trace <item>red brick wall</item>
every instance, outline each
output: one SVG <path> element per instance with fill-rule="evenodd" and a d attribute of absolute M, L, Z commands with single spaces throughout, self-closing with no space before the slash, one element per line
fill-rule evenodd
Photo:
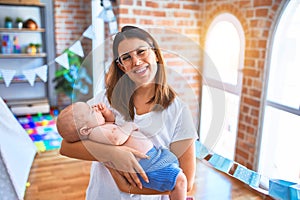
<path fill-rule="evenodd" d="M 91 23 L 91 0 L 73 0 L 69 1 L 65 0 L 54 0 L 54 11 L 55 33 L 55 37 L 56 51 L 59 56 L 64 50 L 68 48 L 82 36 L 82 34 L 88 27 Z M 83 39 L 82 45 L 86 53 L 91 49 L 91 41 L 87 40 L 88 39 Z"/>
<path fill-rule="evenodd" d="M 236 161 L 250 168 L 254 168 L 258 157 L 257 146 L 259 143 L 258 138 L 262 101 L 262 96 L 264 89 L 264 81 L 266 66 L 266 49 L 271 36 L 276 17 L 282 5 L 282 0 L 191 0 L 171 1 L 157 0 L 153 1 L 145 0 L 118 0 L 113 4 L 119 27 L 127 24 L 136 25 L 163 32 L 160 37 L 158 31 L 154 34 L 159 38 L 157 38 L 161 45 L 168 44 L 162 47 L 168 50 L 175 50 L 181 56 L 189 59 L 183 60 L 176 59 L 176 53 L 168 51 L 165 55 L 168 64 L 178 70 L 186 78 L 197 96 L 201 92 L 198 85 L 201 81 L 201 54 L 201 49 L 204 45 L 205 41 L 206 32 L 213 19 L 219 14 L 224 12 L 228 12 L 236 16 L 240 21 L 244 29 L 246 41 L 242 91 L 240 106 L 240 110 L 236 148 Z M 79 0 L 75 1 L 55 0 L 55 26 L 57 50 L 58 54 L 71 45 L 71 43 L 78 39 L 91 22 L 90 17 L 90 0 Z M 193 49 L 197 48 L 199 55 L 189 55 L 182 47 L 186 49 Z M 166 33 L 176 37 L 168 37 Z M 188 65 L 185 61 L 189 61 Z"/>

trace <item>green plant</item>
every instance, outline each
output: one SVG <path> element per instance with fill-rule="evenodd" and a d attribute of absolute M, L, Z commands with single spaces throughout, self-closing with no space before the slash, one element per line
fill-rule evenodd
<path fill-rule="evenodd" d="M 56 70 L 55 74 L 55 78 L 52 81 L 57 84 L 55 84 L 55 88 L 56 92 L 65 94 L 69 97 L 73 99 L 76 99 L 76 92 L 80 92 L 81 94 L 85 94 L 89 91 L 88 86 L 92 84 L 92 81 L 90 77 L 87 73 L 85 68 L 81 66 L 82 60 L 82 58 L 74 53 L 67 49 L 63 53 L 67 53 L 69 62 L 69 69 L 67 69 L 62 66 L 60 66 L 60 68 Z"/>
<path fill-rule="evenodd" d="M 23 19 L 19 17 L 17 17 L 15 21 L 17 23 L 23 22 Z"/>
<path fill-rule="evenodd" d="M 5 18 L 5 22 L 12 22 L 13 20 L 11 17 L 7 16 Z"/>
<path fill-rule="evenodd" d="M 33 45 L 37 48 L 43 47 L 42 46 L 42 44 L 38 43 L 37 43 Z"/>

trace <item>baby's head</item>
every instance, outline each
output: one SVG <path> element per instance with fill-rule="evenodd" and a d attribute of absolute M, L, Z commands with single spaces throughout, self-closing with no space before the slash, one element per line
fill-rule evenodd
<path fill-rule="evenodd" d="M 105 123 L 105 120 L 103 116 L 100 112 L 95 112 L 87 103 L 81 102 L 77 102 L 68 106 L 59 113 L 56 123 L 57 129 L 60 135 L 68 142 L 75 142 L 80 140 L 81 139 L 86 139 L 92 130 L 94 128 Z"/>

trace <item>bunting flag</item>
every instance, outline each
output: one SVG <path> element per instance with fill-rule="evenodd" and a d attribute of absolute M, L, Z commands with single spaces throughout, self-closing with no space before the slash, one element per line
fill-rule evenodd
<path fill-rule="evenodd" d="M 94 29 L 92 25 L 91 25 L 84 31 L 83 36 L 90 39 L 95 39 L 95 34 L 93 29 Z"/>
<path fill-rule="evenodd" d="M 107 9 L 112 9 L 112 5 L 110 0 L 103 0 L 102 3 L 103 5 L 102 6 Z"/>
<path fill-rule="evenodd" d="M 109 0 L 104 0 L 103 3 L 103 8 L 102 10 L 98 16 L 98 18 L 104 19 L 102 20 L 105 22 L 111 22 L 116 20 L 116 17 L 115 17 L 111 3 Z"/>
<path fill-rule="evenodd" d="M 296 200 L 300 200 L 300 184 L 283 180 L 275 179 L 270 179 L 266 177 L 235 162 L 218 154 L 211 152 L 200 142 L 196 140 L 196 155 L 198 159 L 203 159 L 207 160 L 209 164 L 217 170 L 221 171 L 232 177 L 237 179 L 242 182 L 248 185 L 252 188 L 260 192 L 271 196 L 277 199 Z M 263 188 L 261 186 L 261 180 L 263 179 L 269 181 L 269 189 Z"/>
<path fill-rule="evenodd" d="M 109 23 L 109 31 L 111 35 L 116 34 L 118 32 L 118 28 L 117 21 L 115 20 L 110 22 Z"/>
<path fill-rule="evenodd" d="M 45 82 L 47 81 L 48 67 L 48 65 L 44 65 L 40 67 L 34 69 L 36 74 L 37 75 Z"/>
<path fill-rule="evenodd" d="M 98 17 L 103 19 L 103 21 L 109 23 L 109 33 L 114 34 L 118 32 L 118 25 L 116 20 L 116 16 L 114 14 L 112 5 L 110 0 L 103 0 L 101 5 L 103 8 L 101 12 L 99 13 Z M 48 66 L 46 63 L 45 65 L 28 70 L 22 70 L 21 72 L 29 82 L 31 86 L 33 86 L 37 75 L 42 81 L 46 82 L 48 73 Z M 0 69 L 0 75 L 2 76 L 5 83 L 6 87 L 8 87 L 16 74 L 18 70 L 4 69 Z M 70 69 L 69 62 L 68 53 L 63 53 L 63 54 L 55 58 L 55 62 L 56 62 L 68 70 Z M 69 48 L 69 50 L 81 57 L 84 57 L 84 53 L 81 42 L 82 41 L 78 40 Z M 91 39 L 95 39 L 95 33 L 94 28 L 91 24 L 83 33 L 82 36 Z M 83 70 L 81 73 L 82 78 L 88 83 L 86 84 L 91 84 L 92 81 L 90 77 L 85 74 L 87 73 Z M 207 155 L 210 152 L 203 146 L 200 150 L 203 156 Z M 89 89 L 82 84 L 81 92 L 86 93 Z"/>
<path fill-rule="evenodd" d="M 300 184 L 296 184 L 292 182 L 276 179 L 270 179 L 269 184 L 269 194 L 273 197 L 277 199 L 295 200 L 299 200 L 300 188 L 299 186 Z M 297 192 L 297 188 L 298 186 L 298 190 Z"/>
<path fill-rule="evenodd" d="M 84 57 L 84 54 L 82 46 L 80 41 L 79 40 L 75 42 L 69 49 L 69 50 L 78 55 L 81 57 Z"/>
<path fill-rule="evenodd" d="M 225 158 L 217 154 L 213 154 L 211 158 L 209 159 L 209 163 L 217 169 L 223 172 L 228 173 L 231 167 L 232 167 L 233 161 L 232 161 L 227 158 Z"/>
<path fill-rule="evenodd" d="M 16 70 L 1 69 L 1 71 L 6 87 L 10 87 L 9 86 L 13 78 L 16 73 Z"/>
<path fill-rule="evenodd" d="M 251 170 L 250 170 L 243 166 L 238 164 L 238 165 L 233 175 L 234 177 L 243 182 L 249 185 L 254 187 L 258 187 L 259 185 L 260 179 L 260 175 L 259 175 L 255 172 Z"/>
<path fill-rule="evenodd" d="M 30 69 L 28 70 L 23 70 L 22 72 L 23 74 L 27 79 L 31 86 L 33 86 L 35 81 L 36 75 L 35 71 L 34 69 Z"/>
<path fill-rule="evenodd" d="M 67 53 L 63 53 L 63 54 L 59 56 L 56 58 L 55 57 L 55 61 L 65 68 L 68 69 L 70 68 L 69 63 L 68 55 Z"/>

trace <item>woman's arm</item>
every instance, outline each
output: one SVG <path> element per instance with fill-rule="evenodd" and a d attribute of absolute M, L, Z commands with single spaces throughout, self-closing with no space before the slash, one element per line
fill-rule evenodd
<path fill-rule="evenodd" d="M 138 162 L 136 157 L 141 158 L 148 158 L 148 156 L 141 153 L 131 148 L 124 146 L 116 146 L 97 143 L 89 140 L 85 140 L 77 142 L 71 143 L 67 142 L 63 140 L 61 145 L 60 152 L 62 155 L 78 159 L 93 161 L 108 162 L 112 163 L 112 165 L 116 170 L 123 171 L 129 173 L 137 185 L 141 186 L 141 183 L 138 178 L 137 173 L 139 173 L 142 178 L 147 182 L 148 178 L 146 174 Z"/>
<path fill-rule="evenodd" d="M 170 149 L 177 157 L 179 161 L 180 165 L 180 167 L 185 175 L 187 179 L 187 190 L 188 192 L 192 190 L 194 182 L 195 176 L 196 165 L 195 146 L 195 140 L 193 139 L 185 139 L 187 140 L 183 140 L 171 143 L 170 148 Z"/>

